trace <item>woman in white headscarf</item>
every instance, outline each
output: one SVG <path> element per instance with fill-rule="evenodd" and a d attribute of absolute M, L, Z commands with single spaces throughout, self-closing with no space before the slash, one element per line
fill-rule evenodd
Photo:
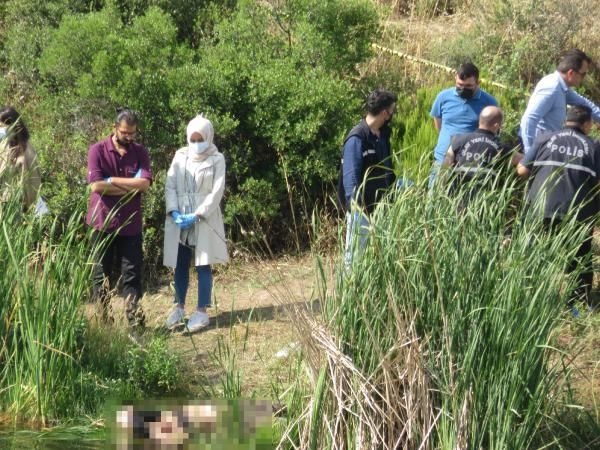
<path fill-rule="evenodd" d="M 189 282 L 189 268 L 192 257 L 198 278 L 198 301 L 196 310 L 190 317 L 187 324 L 188 331 L 195 331 L 210 324 L 207 309 L 211 305 L 212 277 L 211 265 L 229 261 L 220 206 L 225 184 L 225 159 L 213 143 L 214 132 L 212 123 L 201 115 L 189 122 L 187 129 L 187 145 L 176 152 L 167 175 L 165 190 L 166 212 L 164 247 L 164 266 L 175 267 L 175 306 L 166 321 L 166 326 L 171 329 L 184 323 L 184 305 Z"/>

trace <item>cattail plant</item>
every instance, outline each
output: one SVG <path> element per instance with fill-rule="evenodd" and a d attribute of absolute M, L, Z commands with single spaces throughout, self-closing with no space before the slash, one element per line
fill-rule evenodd
<path fill-rule="evenodd" d="M 449 194 L 443 175 L 431 193 L 422 185 L 392 193 L 370 218 L 366 244 L 355 238 L 351 267 L 340 266 L 331 291 L 323 290 L 323 317 L 318 320 L 299 310 L 295 324 L 299 328 L 310 382 L 302 388 L 306 400 L 289 415 L 288 429 L 280 446 L 304 448 L 376 448 L 389 449 L 446 448 L 526 448 L 543 444 L 540 431 L 545 420 L 552 415 L 559 388 L 560 358 L 552 345 L 578 274 L 564 272 L 586 232 L 572 219 L 565 220 L 561 232 L 550 236 L 544 229 L 542 220 L 522 206 L 522 185 L 509 177 L 493 181 L 466 205 L 462 190 Z"/>
<path fill-rule="evenodd" d="M 91 283 L 92 259 L 96 249 L 91 243 L 88 228 L 83 225 L 82 209 L 72 214 L 66 223 L 58 218 L 36 217 L 31 211 L 23 212 L 18 186 L 15 191 L 0 203 L 1 230 L 0 235 L 0 250 L 5 257 L 0 260 L 0 338 L 0 410 L 15 420 L 23 420 L 45 424 L 55 417 L 73 417 L 81 413 L 81 368 L 79 364 L 83 333 L 86 325 L 79 306 L 87 299 Z"/>

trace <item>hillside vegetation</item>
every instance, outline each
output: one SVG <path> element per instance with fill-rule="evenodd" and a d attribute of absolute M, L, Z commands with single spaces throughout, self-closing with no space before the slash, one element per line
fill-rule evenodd
<path fill-rule="evenodd" d="M 427 112 L 438 88 L 452 83 L 452 75 L 435 68 L 374 51 L 369 44 L 376 42 L 408 54 L 452 67 L 467 57 L 479 64 L 484 78 L 505 84 L 506 89 L 483 86 L 499 97 L 508 117 L 505 132 L 513 134 L 531 84 L 552 69 L 559 51 L 577 45 L 595 57 L 600 37 L 594 31 L 593 1 L 517 0 L 490 3 L 479 0 L 394 0 L 390 1 L 344 0 L 229 1 L 103 0 L 86 1 L 60 0 L 10 0 L 0 3 L 0 68 L 0 90 L 5 102 L 22 111 L 40 155 L 43 177 L 43 193 L 54 213 L 66 220 L 86 196 L 86 153 L 89 145 L 109 133 L 116 107 L 127 105 L 140 112 L 142 119 L 141 141 L 150 149 L 156 179 L 146 199 L 145 245 L 149 275 L 160 269 L 163 214 L 163 187 L 165 171 L 175 150 L 185 144 L 184 129 L 189 119 L 202 111 L 215 122 L 218 144 L 228 163 L 225 215 L 229 237 L 239 250 L 265 254 L 304 249 L 313 208 L 332 209 L 331 198 L 343 136 L 360 115 L 362 102 L 369 89 L 383 85 L 398 92 L 401 101 L 394 127 L 397 168 L 420 178 L 429 161 L 420 158 L 430 150 L 436 137 Z M 600 92 L 595 76 L 587 79 L 584 89 L 593 96 Z"/>
<path fill-rule="evenodd" d="M 482 69 L 483 87 L 497 97 L 507 117 L 502 139 L 511 141 L 533 83 L 552 70 L 559 52 L 576 45 L 600 61 L 594 0 L 507 0 L 499 3 L 480 0 L 226 0 L 8 0 L 0 3 L 0 94 L 23 114 L 40 157 L 44 195 L 54 215 L 39 220 L 21 212 L 18 196 L 0 204 L 2 262 L 0 348 L 0 421 L 55 424 L 98 415 L 110 396 L 132 399 L 196 394 L 183 374 L 196 359 L 183 360 L 157 327 L 144 348 L 129 341 L 123 332 L 85 318 L 91 251 L 82 218 L 87 197 L 86 156 L 88 145 L 110 133 L 116 106 L 128 105 L 142 114 L 141 141 L 150 149 L 155 180 L 145 199 L 146 282 L 160 281 L 165 172 L 176 149 L 184 144 L 184 127 L 200 111 L 212 118 L 228 169 L 224 210 L 234 263 L 250 253 L 261 256 L 312 249 L 317 259 L 317 284 L 309 310 L 292 301 L 292 320 L 300 350 L 289 357 L 286 383 L 273 379 L 273 440 L 282 448 L 420 448 L 443 449 L 598 448 L 600 431 L 598 399 L 598 314 L 584 312 L 574 320 L 565 305 L 577 273 L 565 274 L 565 267 L 583 236 L 572 221 L 553 239 L 522 208 L 524 185 L 509 173 L 465 210 L 440 187 L 429 195 L 425 182 L 436 137 L 429 110 L 437 91 L 454 83 L 450 68 L 468 57 Z M 381 85 L 398 93 L 398 112 L 392 122 L 395 170 L 416 181 L 410 189 L 392 191 L 372 216 L 366 243 L 347 270 L 338 265 L 343 224 L 332 200 L 343 136 L 358 119 L 366 93 Z M 216 345 L 223 365 L 220 392 L 207 390 L 204 396 L 240 397 L 244 381 L 230 343 L 221 338 Z M 599 76 L 593 72 L 581 90 L 600 101 Z M 401 53 L 397 56 L 371 46 L 375 42 Z M 584 354 L 584 369 L 573 363 Z M 253 339 L 248 325 L 244 339 Z"/>

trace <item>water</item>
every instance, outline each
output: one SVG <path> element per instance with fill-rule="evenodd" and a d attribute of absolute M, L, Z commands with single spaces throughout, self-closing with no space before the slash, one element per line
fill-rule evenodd
<path fill-rule="evenodd" d="M 105 438 L 102 430 L 93 428 L 74 427 L 68 428 L 55 429 L 47 431 L 25 430 L 12 430 L 4 429 L 0 430 L 0 449 L 5 450 L 15 450 L 19 449 L 36 450 L 45 450 L 96 449 L 105 448 Z"/>

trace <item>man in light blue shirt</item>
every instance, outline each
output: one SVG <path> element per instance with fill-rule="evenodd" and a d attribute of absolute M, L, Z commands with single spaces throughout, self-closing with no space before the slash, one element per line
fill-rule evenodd
<path fill-rule="evenodd" d="M 526 157 L 532 147 L 535 137 L 544 132 L 557 131 L 563 128 L 566 115 L 566 105 L 583 105 L 591 108 L 594 121 L 600 122 L 600 108 L 587 98 L 576 93 L 572 88 L 580 85 L 587 72 L 592 61 L 583 51 L 576 49 L 570 49 L 562 55 L 557 66 L 557 71 L 542 78 L 536 86 L 529 100 L 528 105 L 520 123 L 520 133 Z"/>
<path fill-rule="evenodd" d="M 429 184 L 432 188 L 447 151 L 450 146 L 452 136 L 464 134 L 475 131 L 478 127 L 480 113 L 487 106 L 498 106 L 496 99 L 491 95 L 479 88 L 479 69 L 473 64 L 467 61 L 458 68 L 455 81 L 455 87 L 443 90 L 437 96 L 433 104 L 430 114 L 439 133 L 437 144 L 434 150 L 434 162 L 430 175 Z"/>

